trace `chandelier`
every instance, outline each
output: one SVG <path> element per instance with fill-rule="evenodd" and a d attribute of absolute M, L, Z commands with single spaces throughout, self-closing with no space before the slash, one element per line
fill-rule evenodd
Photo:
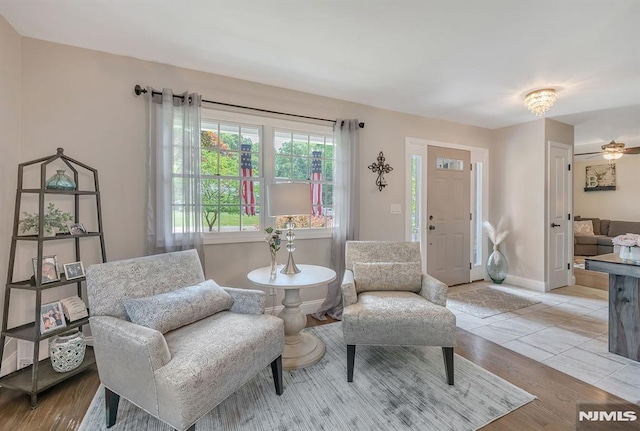
<path fill-rule="evenodd" d="M 533 91 L 527 94 L 525 98 L 524 105 L 533 113 L 537 116 L 542 116 L 549 110 L 556 100 L 556 95 L 554 89 L 547 88 Z"/>

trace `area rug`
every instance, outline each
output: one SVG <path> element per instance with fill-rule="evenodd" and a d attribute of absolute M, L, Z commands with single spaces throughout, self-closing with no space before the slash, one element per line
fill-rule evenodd
<path fill-rule="evenodd" d="M 321 338 L 326 345 L 326 354 L 320 362 L 305 369 L 284 371 L 284 392 L 282 396 L 275 395 L 270 366 L 251 380 L 198 422 L 195 430 L 237 431 L 304 431 L 329 430 L 333 431 L 406 430 L 475 430 L 535 399 L 532 395 L 455 354 L 455 386 L 447 386 L 441 347 L 382 347 L 358 346 L 356 352 L 354 382 L 346 382 L 346 347 L 343 343 L 340 322 L 307 329 Z M 126 400 L 121 399 L 116 423 L 111 431 L 171 431 L 170 427 L 149 415 Z M 92 431 L 105 428 L 104 391 L 102 385 L 98 390 L 80 426 L 80 431 Z"/>
<path fill-rule="evenodd" d="M 539 303 L 540 301 L 518 296 L 485 286 L 483 286 L 466 291 L 449 294 L 447 300 L 447 307 L 455 309 L 480 318 L 484 318 L 526 307 Z"/>

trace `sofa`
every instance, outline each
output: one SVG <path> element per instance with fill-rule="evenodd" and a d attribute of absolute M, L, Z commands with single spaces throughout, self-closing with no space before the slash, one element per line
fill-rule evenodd
<path fill-rule="evenodd" d="M 612 243 L 612 238 L 628 233 L 633 233 L 640 234 L 640 222 L 634 222 L 575 216 L 574 221 L 574 255 L 579 256 L 592 256 L 606 254 L 614 252 L 614 247 Z M 589 228 L 589 220 L 591 223 L 591 231 Z"/>
<path fill-rule="evenodd" d="M 195 429 L 195 422 L 271 363 L 276 393 L 283 393 L 281 356 L 284 349 L 284 325 L 281 319 L 264 313 L 265 293 L 257 290 L 220 287 L 212 280 L 206 280 L 196 250 L 189 250 L 92 265 L 87 269 L 87 290 L 91 312 L 90 323 L 99 377 L 105 388 L 105 408 L 107 428 L 115 424 L 120 396 L 179 431 Z M 254 394 L 258 397 L 270 394 Z"/>

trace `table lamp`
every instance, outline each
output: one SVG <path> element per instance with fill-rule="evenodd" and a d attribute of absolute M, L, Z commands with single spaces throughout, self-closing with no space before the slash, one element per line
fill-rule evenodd
<path fill-rule="evenodd" d="M 287 217 L 287 222 L 286 226 L 288 230 L 286 234 L 287 241 L 288 259 L 286 266 L 282 269 L 281 273 L 290 275 L 302 272 L 296 265 L 293 256 L 295 249 L 294 241 L 295 237 L 293 231 L 295 224 L 293 221 L 293 216 L 300 215 L 307 215 L 311 213 L 311 194 L 310 184 L 306 183 L 277 183 L 268 186 L 268 214 L 273 217 L 278 216 L 283 216 Z"/>

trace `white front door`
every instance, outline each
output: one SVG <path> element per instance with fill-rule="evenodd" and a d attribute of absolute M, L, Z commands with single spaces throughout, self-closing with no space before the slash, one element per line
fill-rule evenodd
<path fill-rule="evenodd" d="M 427 232 L 427 272 L 434 277 L 450 286 L 470 282 L 470 155 L 469 151 L 432 146 L 428 146 L 427 155 L 427 203 L 426 220 Z"/>
<path fill-rule="evenodd" d="M 548 218 L 547 235 L 548 241 L 547 264 L 547 290 L 569 285 L 571 251 L 570 246 L 572 226 L 571 217 L 571 189 L 572 185 L 570 168 L 571 158 L 571 146 L 550 142 L 548 148 L 548 170 L 549 174 L 548 191 Z"/>

